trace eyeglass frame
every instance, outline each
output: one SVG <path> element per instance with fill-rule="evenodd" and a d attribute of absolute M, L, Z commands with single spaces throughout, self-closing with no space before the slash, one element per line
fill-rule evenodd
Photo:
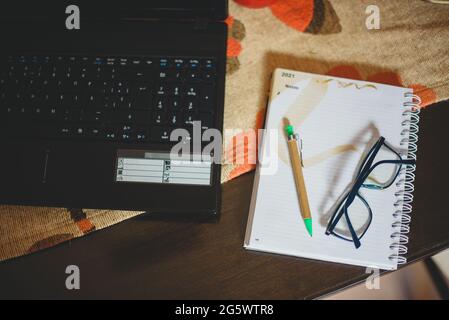
<path fill-rule="evenodd" d="M 402 166 L 415 165 L 416 161 L 413 159 L 402 159 L 400 154 L 385 142 L 385 139 L 382 135 L 366 155 L 359 169 L 357 176 L 353 185 L 346 195 L 346 196 L 341 199 L 330 219 L 325 234 L 328 235 L 332 235 L 346 241 L 353 242 L 357 250 L 361 245 L 360 239 L 361 240 L 371 225 L 373 213 L 368 203 L 365 199 L 359 192 L 361 188 L 364 188 L 374 190 L 383 190 L 389 188 L 397 178 L 401 171 Z M 348 214 L 348 208 L 358 196 L 368 210 L 369 217 L 365 229 L 359 237 L 353 227 Z M 382 186 L 364 183 L 375 168 L 383 164 L 397 164 L 399 167 L 395 175 L 388 184 Z M 374 160 L 382 146 L 384 146 L 398 156 L 398 160 L 381 160 L 373 164 Z M 334 232 L 335 227 L 340 221 L 344 213 L 352 240 L 344 237 Z"/>

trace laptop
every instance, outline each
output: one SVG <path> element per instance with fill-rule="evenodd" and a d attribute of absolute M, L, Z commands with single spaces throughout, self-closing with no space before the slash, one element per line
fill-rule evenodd
<path fill-rule="evenodd" d="M 1 155 L 0 204 L 81 208 L 139 210 L 158 213 L 184 213 L 217 215 L 220 205 L 220 165 L 211 156 L 191 157 L 194 151 L 175 159 L 169 154 L 182 139 L 171 141 L 170 136 L 174 129 L 184 129 L 191 135 L 195 123 L 199 125 L 201 134 L 210 128 L 222 131 L 223 119 L 227 32 L 227 0 L 205 0 L 121 1 L 116 2 L 88 1 L 73 1 L 79 8 L 79 29 L 67 30 L 66 6 L 72 2 L 58 1 L 7 1 L 0 5 L 0 142 Z M 191 136 L 181 142 L 190 144 Z"/>

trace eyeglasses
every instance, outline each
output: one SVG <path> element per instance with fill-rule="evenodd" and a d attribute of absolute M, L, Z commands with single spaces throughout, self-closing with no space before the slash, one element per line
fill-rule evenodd
<path fill-rule="evenodd" d="M 379 190 L 383 190 L 388 188 L 392 185 L 399 175 L 403 166 L 415 165 L 415 160 L 411 159 L 402 159 L 401 155 L 386 143 L 384 137 L 380 137 L 364 158 L 352 187 L 338 203 L 334 212 L 329 221 L 326 231 L 326 235 L 333 235 L 343 240 L 353 242 L 356 248 L 361 247 L 361 239 L 366 233 L 372 221 L 373 213 L 367 201 L 361 193 L 361 189 Z"/>

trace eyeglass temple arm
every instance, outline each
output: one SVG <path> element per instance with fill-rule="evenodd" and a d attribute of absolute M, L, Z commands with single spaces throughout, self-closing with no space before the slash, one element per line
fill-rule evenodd
<path fill-rule="evenodd" d="M 345 206 L 341 208 L 336 217 L 332 221 L 332 223 L 328 226 L 326 230 L 326 234 L 328 235 L 333 232 L 334 229 L 341 218 L 341 217 L 344 213 L 347 224 L 353 241 L 356 248 L 358 249 L 361 245 L 360 241 L 355 231 L 347 213 L 347 209 L 345 204 Z"/>
<path fill-rule="evenodd" d="M 353 227 L 346 210 L 345 211 L 345 216 L 351 236 L 353 240 L 354 244 L 357 250 L 361 245 L 360 241 Z"/>
<path fill-rule="evenodd" d="M 372 166 L 371 165 L 375 158 L 379 150 L 384 143 L 385 139 L 382 135 L 368 153 L 367 157 L 368 157 L 364 162 L 364 163 L 360 168 L 358 174 L 359 175 L 364 171 L 368 168 Z"/>
<path fill-rule="evenodd" d="M 328 234 L 332 233 L 336 225 L 340 219 L 343 213 L 343 207 L 342 209 L 334 214 L 334 218 L 330 220 L 330 224 L 327 226 L 325 234 L 330 235 Z"/>

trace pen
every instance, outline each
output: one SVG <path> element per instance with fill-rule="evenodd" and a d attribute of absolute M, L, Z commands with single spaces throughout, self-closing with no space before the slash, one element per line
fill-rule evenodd
<path fill-rule="evenodd" d="M 304 178 L 302 167 L 302 155 L 299 149 L 298 145 L 299 135 L 294 133 L 294 129 L 292 125 L 287 125 L 285 128 L 288 138 L 288 146 L 291 162 L 293 173 L 297 191 L 301 214 L 305 224 L 307 230 L 310 236 L 313 234 L 312 229 L 312 219 Z"/>

